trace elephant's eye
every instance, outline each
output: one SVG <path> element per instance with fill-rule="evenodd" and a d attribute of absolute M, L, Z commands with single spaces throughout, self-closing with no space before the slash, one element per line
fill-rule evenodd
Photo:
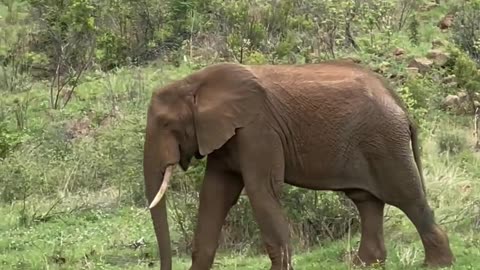
<path fill-rule="evenodd" d="M 165 128 L 169 126 L 169 121 L 168 121 L 164 118 L 157 117 L 157 121 L 156 121 L 159 128 Z"/>
<path fill-rule="evenodd" d="M 169 122 L 167 121 L 162 121 L 161 126 L 163 128 L 167 128 L 169 126 Z"/>

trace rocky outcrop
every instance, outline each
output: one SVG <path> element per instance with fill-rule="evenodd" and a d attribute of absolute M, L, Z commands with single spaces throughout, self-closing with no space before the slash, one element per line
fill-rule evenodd
<path fill-rule="evenodd" d="M 400 48 L 396 48 L 393 53 L 394 57 L 399 58 L 403 57 L 405 54 L 406 53 L 404 49 Z"/>
<path fill-rule="evenodd" d="M 462 114 L 471 113 L 473 108 L 472 107 L 472 102 L 469 97 L 466 91 L 462 90 L 455 94 L 450 94 L 445 97 L 442 103 L 442 108 L 445 110 L 450 111 L 456 114 Z M 478 107 L 480 106 L 479 97 L 478 95 L 474 95 L 476 96 L 472 97 L 474 106 Z"/>
<path fill-rule="evenodd" d="M 442 47 L 446 46 L 445 45 L 445 41 L 439 39 L 435 39 L 431 42 L 432 44 L 432 49 L 436 49 Z"/>
<path fill-rule="evenodd" d="M 447 53 L 439 49 L 431 49 L 427 54 L 427 58 L 433 61 L 434 64 L 439 66 L 443 66 L 447 63 L 450 58 L 450 55 Z"/>
<path fill-rule="evenodd" d="M 420 9 L 422 11 L 429 11 L 439 6 L 440 5 L 436 2 L 428 2 L 424 4 L 423 4 Z"/>
<path fill-rule="evenodd" d="M 433 64 L 433 61 L 429 59 L 424 57 L 419 57 L 421 58 L 414 58 L 413 61 L 412 59 L 408 65 L 409 68 L 417 68 L 418 70 L 421 74 L 425 74 L 426 72 L 430 71 Z"/>
<path fill-rule="evenodd" d="M 441 30 L 447 30 L 453 25 L 454 17 L 452 14 L 447 14 L 441 19 L 437 25 Z"/>
<path fill-rule="evenodd" d="M 92 123 L 90 119 L 86 116 L 81 119 L 73 121 L 67 123 L 66 128 L 65 134 L 67 138 L 67 139 L 71 140 L 87 136 L 92 132 Z"/>
<path fill-rule="evenodd" d="M 408 74 L 412 76 L 414 76 L 419 74 L 419 69 L 416 67 L 407 67 L 406 70 L 407 74 Z"/>

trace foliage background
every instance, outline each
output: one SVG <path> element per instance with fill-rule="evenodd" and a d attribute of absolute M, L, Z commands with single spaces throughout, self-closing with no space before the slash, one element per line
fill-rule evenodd
<path fill-rule="evenodd" d="M 146 107 L 153 89 L 212 63 L 227 61 L 248 64 L 316 63 L 328 59 L 350 58 L 387 77 L 405 102 L 420 126 L 428 195 L 440 223 L 449 230 L 462 269 L 473 269 L 480 245 L 479 159 L 472 133 L 474 109 L 468 103 L 463 113 L 455 113 L 444 108 L 444 97 L 465 90 L 473 105 L 480 90 L 480 1 L 449 1 L 377 0 L 282 0 L 211 0 L 0 0 L 0 214 L 6 218 L 0 224 L 0 265 L 10 269 L 45 269 L 54 267 L 91 269 L 144 268 L 157 263 L 156 247 L 149 216 L 143 209 L 146 205 L 143 188 L 142 154 Z M 297 263 L 311 269 L 322 263 L 343 269 L 342 255 L 348 250 L 356 248 L 358 241 L 358 215 L 351 202 L 341 194 L 308 190 L 286 186 L 283 203 L 290 220 L 294 243 L 300 259 Z M 269 263 L 251 257 L 265 252 L 247 197 L 242 196 L 229 215 L 223 230 L 218 267 L 228 269 L 255 269 L 250 267 Z M 177 172 L 169 192 L 169 208 L 177 265 L 187 265 L 198 202 L 198 192 L 204 169 L 203 159 L 187 172 Z M 386 230 L 394 268 L 419 266 L 423 251 L 413 228 L 405 216 L 390 206 L 385 212 Z M 412 60 L 425 57 L 433 46 L 438 43 L 449 59 L 445 65 L 433 65 L 424 72 L 411 72 L 409 66 Z M 453 25 L 447 30 L 441 30 L 436 24 L 449 13 L 455 16 Z M 399 49 L 404 51 L 400 56 L 395 53 Z"/>

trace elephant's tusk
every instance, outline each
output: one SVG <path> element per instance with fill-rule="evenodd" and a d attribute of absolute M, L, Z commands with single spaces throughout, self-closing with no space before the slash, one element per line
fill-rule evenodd
<path fill-rule="evenodd" d="M 151 203 L 149 207 L 151 209 L 157 205 L 159 203 L 166 191 L 172 174 L 174 166 L 172 165 L 171 165 L 166 168 L 162 182 L 162 183 L 155 197 Z"/>

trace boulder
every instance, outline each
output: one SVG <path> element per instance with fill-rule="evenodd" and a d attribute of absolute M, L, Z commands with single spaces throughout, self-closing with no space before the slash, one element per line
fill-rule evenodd
<path fill-rule="evenodd" d="M 434 64 L 439 66 L 443 66 L 447 63 L 450 58 L 450 55 L 447 53 L 439 49 L 431 49 L 427 54 L 427 58 L 433 61 Z"/>
<path fill-rule="evenodd" d="M 459 91 L 457 94 L 457 95 L 459 99 L 460 104 L 463 104 L 467 102 L 468 100 L 468 95 L 466 91 Z"/>
<path fill-rule="evenodd" d="M 443 102 L 442 102 L 445 107 L 449 107 L 458 106 L 459 104 L 459 97 L 456 95 L 449 94 L 444 98 Z"/>
<path fill-rule="evenodd" d="M 436 49 L 442 47 L 446 46 L 445 45 L 445 42 L 439 39 L 435 39 L 431 42 L 432 44 L 432 49 Z"/>
<path fill-rule="evenodd" d="M 406 68 L 407 74 L 415 76 L 415 75 L 419 74 L 419 69 L 416 67 L 408 67 Z"/>
<path fill-rule="evenodd" d="M 405 50 L 401 48 L 396 48 L 393 53 L 394 56 L 396 57 L 400 57 L 404 55 L 405 55 Z"/>
<path fill-rule="evenodd" d="M 429 2 L 425 3 L 425 4 L 421 6 L 421 10 L 424 11 L 429 11 L 439 6 L 439 4 L 435 2 Z"/>
<path fill-rule="evenodd" d="M 453 24 L 454 16 L 450 14 L 447 14 L 441 19 L 437 25 L 441 30 L 448 30 Z"/>
<path fill-rule="evenodd" d="M 442 83 L 446 86 L 451 88 L 452 87 L 456 87 L 457 85 L 456 76 L 452 74 L 453 75 L 450 75 L 442 79 Z"/>
<path fill-rule="evenodd" d="M 67 123 L 66 126 L 65 134 L 67 139 L 72 140 L 74 139 L 88 136 L 92 131 L 91 123 L 92 125 L 92 123 L 90 119 L 86 116 L 85 116 L 81 119 L 72 121 Z"/>
<path fill-rule="evenodd" d="M 471 111 L 471 107 L 472 105 L 470 100 L 469 100 L 467 92 L 463 90 L 458 92 L 458 93 L 454 95 L 450 94 L 445 97 L 442 103 L 442 107 L 447 110 L 451 111 L 457 114 L 464 114 L 470 111 Z M 474 101 L 476 107 L 479 103 L 478 101 Z"/>
<path fill-rule="evenodd" d="M 433 66 L 433 61 L 427 58 L 423 57 L 419 58 L 415 58 L 409 63 L 408 67 L 413 67 L 417 68 L 420 73 L 423 74 L 431 70 L 432 64 Z"/>

